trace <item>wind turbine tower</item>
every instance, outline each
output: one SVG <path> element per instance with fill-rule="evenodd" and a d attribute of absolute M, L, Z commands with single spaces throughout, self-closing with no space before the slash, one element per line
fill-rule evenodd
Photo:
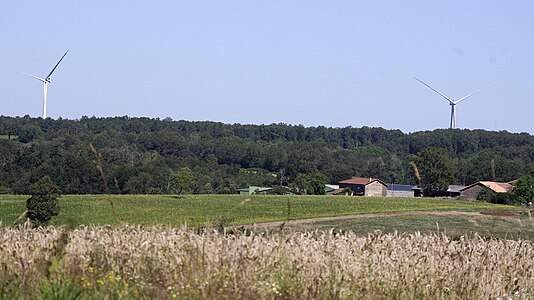
<path fill-rule="evenodd" d="M 413 78 L 415 79 L 438 94 L 444 98 L 448 101 L 451 107 L 450 128 L 451 129 L 455 129 L 456 127 L 456 106 L 457 104 L 483 89 L 489 86 L 489 84 L 465 96 L 455 101 L 433 88 L 429 85 L 421 80 L 415 77 Z"/>
<path fill-rule="evenodd" d="M 24 74 L 34 78 L 42 82 L 43 82 L 44 89 L 43 106 L 43 113 L 42 118 L 46 120 L 47 114 L 47 92 L 48 84 L 51 83 L 51 76 L 54 72 L 60 63 L 67 54 L 69 51 L 68 49 L 65 53 L 50 72 L 45 78 L 38 77 L 30 74 L 24 73 Z"/>

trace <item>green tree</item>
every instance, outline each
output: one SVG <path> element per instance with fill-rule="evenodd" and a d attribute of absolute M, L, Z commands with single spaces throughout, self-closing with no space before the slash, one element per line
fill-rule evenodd
<path fill-rule="evenodd" d="M 59 212 L 59 206 L 58 199 L 61 195 L 61 190 L 52 180 L 49 176 L 44 176 L 30 187 L 30 191 L 31 197 L 27 201 L 26 208 L 27 206 L 27 216 L 31 221 L 34 227 L 43 226 L 47 225 L 53 216 L 57 216 Z"/>
<path fill-rule="evenodd" d="M 447 190 L 449 184 L 453 183 L 455 171 L 455 166 L 449 158 L 447 150 L 440 148 L 427 148 L 420 152 L 416 157 L 415 162 L 419 171 L 422 185 L 425 195 L 432 195 L 439 191 Z"/>
<path fill-rule="evenodd" d="M 24 126 L 18 137 L 18 140 L 23 143 L 28 143 L 36 139 L 37 139 L 43 135 L 43 133 L 40 127 L 33 125 L 27 125 L 29 126 Z"/>
<path fill-rule="evenodd" d="M 313 190 L 313 188 L 310 183 L 310 176 L 306 174 L 302 173 L 298 173 L 292 184 L 290 184 L 290 186 L 293 190 L 294 191 L 299 194 L 311 194 Z"/>
<path fill-rule="evenodd" d="M 188 187 L 190 183 L 194 180 L 194 177 L 192 172 L 189 168 L 185 167 L 176 171 L 172 174 L 170 183 L 173 190 L 177 191 L 178 194 L 181 194 L 184 189 Z"/>
<path fill-rule="evenodd" d="M 519 178 L 514 189 L 514 193 L 519 199 L 521 203 L 526 203 L 533 202 L 534 200 L 534 176 L 528 175 L 526 175 Z"/>
<path fill-rule="evenodd" d="M 324 195 L 325 193 L 325 184 L 329 183 L 328 182 L 328 178 L 322 173 L 318 172 L 311 177 L 310 181 L 310 185 L 312 190 L 311 192 L 315 195 Z"/>

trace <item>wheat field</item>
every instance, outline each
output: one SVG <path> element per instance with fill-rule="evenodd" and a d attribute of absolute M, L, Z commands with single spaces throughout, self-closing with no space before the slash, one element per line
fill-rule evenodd
<path fill-rule="evenodd" d="M 352 233 L 314 232 L 299 233 L 277 232 L 254 234 L 249 232 L 228 234 L 213 230 L 197 231 L 185 228 L 124 226 L 92 226 L 69 229 L 65 227 L 53 227 L 33 229 L 27 225 L 14 228 L 0 227 L 0 299 L 258 299 L 522 299 L 534 298 L 534 245 L 531 241 L 486 240 L 479 237 L 461 238 L 453 240 L 444 235 L 398 234 L 372 233 L 365 237 L 359 237 Z"/>

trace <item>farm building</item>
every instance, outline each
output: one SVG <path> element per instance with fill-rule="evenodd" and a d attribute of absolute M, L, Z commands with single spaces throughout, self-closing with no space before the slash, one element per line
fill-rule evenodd
<path fill-rule="evenodd" d="M 435 192 L 427 196 L 436 197 L 451 197 L 449 198 L 457 197 L 461 195 L 461 189 L 465 188 L 467 186 L 459 185 L 448 185 L 447 189 L 446 190 L 442 190 Z"/>
<path fill-rule="evenodd" d="M 414 197 L 415 195 L 415 189 L 420 189 L 411 185 L 393 184 L 387 184 L 387 197 Z"/>
<path fill-rule="evenodd" d="M 484 189 L 487 189 L 494 193 L 506 193 L 511 192 L 516 181 L 507 182 L 505 183 L 501 182 L 485 181 L 479 181 L 466 187 L 460 190 L 461 196 L 470 199 L 477 199 L 478 194 Z"/>
<path fill-rule="evenodd" d="M 267 194 L 274 189 L 267 187 L 249 186 L 249 187 L 241 189 L 238 190 L 239 194 L 246 194 L 250 195 L 255 194 Z"/>
<path fill-rule="evenodd" d="M 325 184 L 325 194 L 330 195 L 332 195 L 335 191 L 339 189 L 339 185 L 327 184 Z"/>
<path fill-rule="evenodd" d="M 447 197 L 457 197 L 461 195 L 461 189 L 465 188 L 467 186 L 459 185 L 449 185 L 449 186 L 446 192 L 447 193 Z"/>
<path fill-rule="evenodd" d="M 360 196 L 380 196 L 385 197 L 387 194 L 387 184 L 383 181 L 377 178 L 360 178 L 356 177 L 350 179 L 344 180 L 339 182 L 339 189 L 335 191 L 339 194 L 346 188 L 350 189 L 351 195 Z"/>

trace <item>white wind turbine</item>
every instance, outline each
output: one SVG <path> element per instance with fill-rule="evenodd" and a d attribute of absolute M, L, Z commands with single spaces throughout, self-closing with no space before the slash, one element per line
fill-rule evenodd
<path fill-rule="evenodd" d="M 421 80 L 415 77 L 413 78 L 415 79 L 423 84 L 432 90 L 437 93 L 448 101 L 451 107 L 451 112 L 450 129 L 455 129 L 456 127 L 456 115 L 455 108 L 457 104 L 483 89 L 489 86 L 490 84 L 487 85 L 463 97 L 455 101 L 446 96 Z"/>
<path fill-rule="evenodd" d="M 46 119 L 47 113 L 47 87 L 50 82 L 51 84 L 51 76 L 65 56 L 66 56 L 69 51 L 68 49 L 65 53 L 50 72 L 45 78 L 41 78 L 30 74 L 24 73 L 23 74 L 27 75 L 36 79 L 42 82 L 43 82 L 44 88 L 43 114 L 41 118 Z"/>

